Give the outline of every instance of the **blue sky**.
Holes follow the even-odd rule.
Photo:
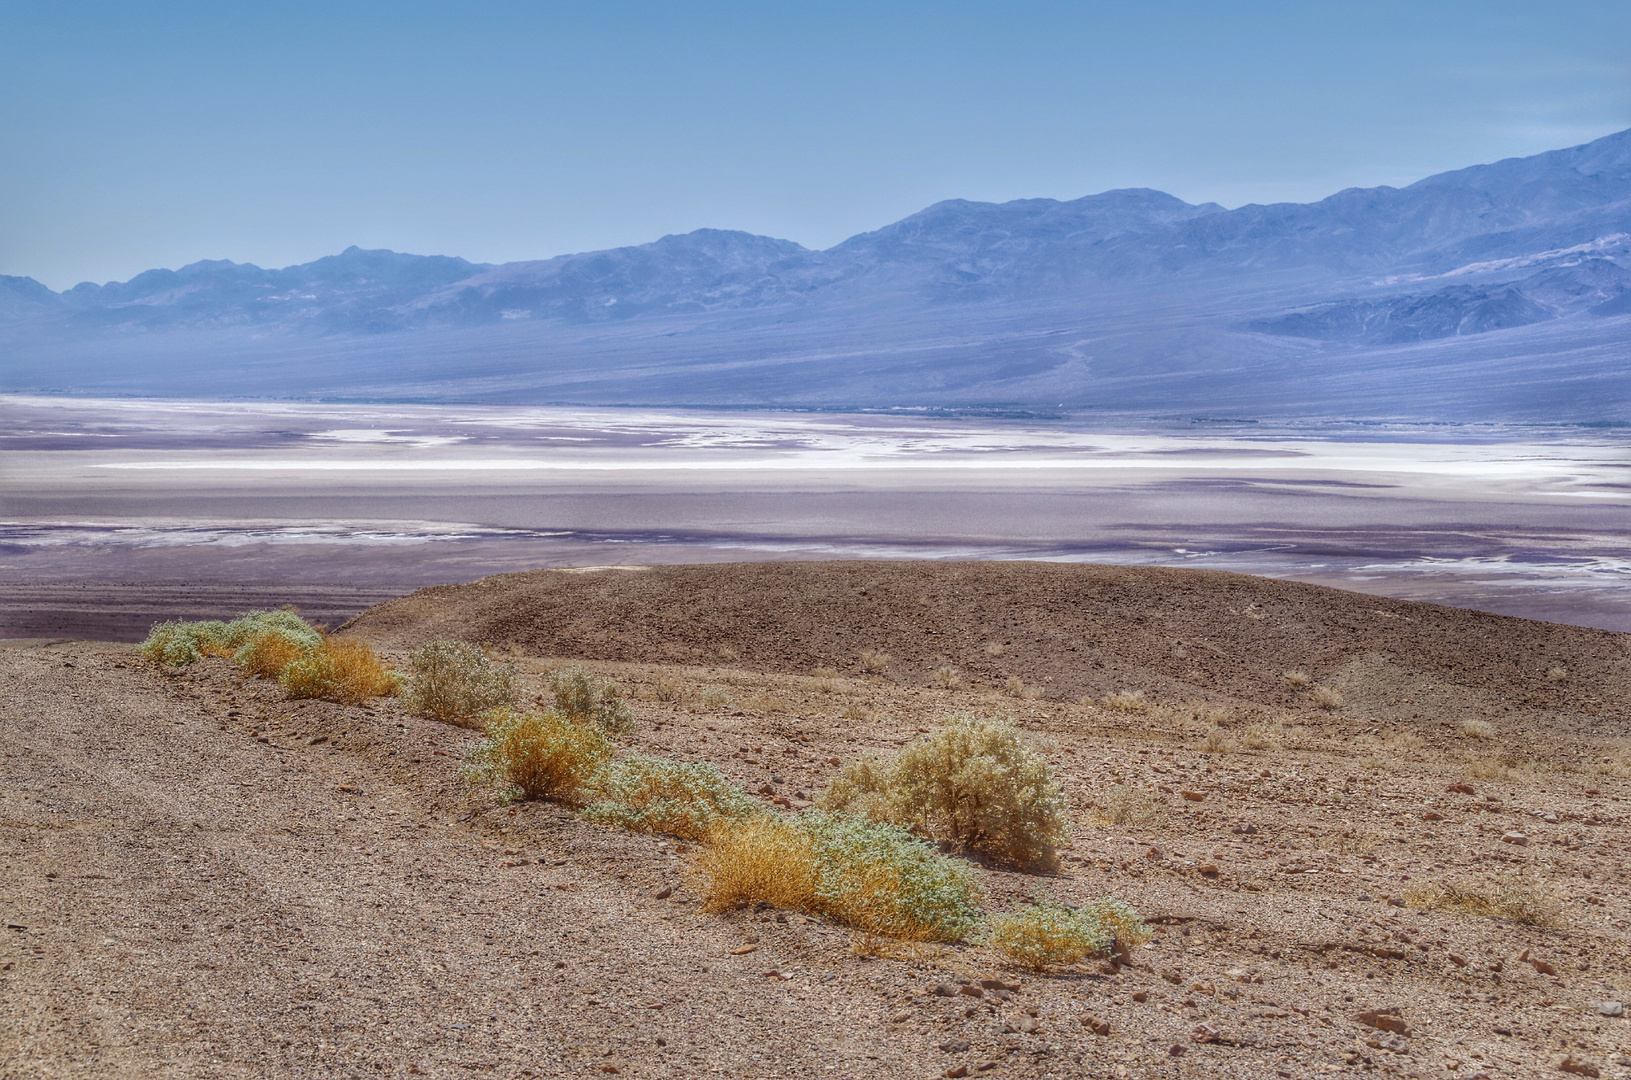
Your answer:
[[[946,198],[1074,197],[1114,187],[1145,186],[1224,204],[1320,198],[1345,186],[1405,183],[1444,169],[1571,145],[1631,126],[1631,3],[1484,0],[1054,3],[475,3],[0,3],[0,273],[31,275],[56,288],[214,257],[285,266],[357,245],[503,261],[635,243],[704,226],[750,230],[823,247]]]

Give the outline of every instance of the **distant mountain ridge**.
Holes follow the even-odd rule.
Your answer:
[[[228,347],[270,357],[322,352],[328,360],[392,350],[413,357],[414,378],[396,390],[429,397],[467,395],[468,363],[439,372],[420,352],[436,343],[495,368],[483,378],[544,399],[603,400],[626,391],[630,341],[646,339],[643,394],[701,393],[696,371],[731,367],[737,376],[710,391],[726,403],[912,404],[1042,400],[1144,408],[1150,395],[1112,392],[1112,380],[1156,381],[1217,397],[1230,372],[1293,349],[1375,349],[1506,333],[1560,322],[1593,341],[1631,302],[1631,133],[1630,129],[1582,146],[1439,174],[1402,188],[1348,189],[1311,204],[1193,205],[1159,191],[1126,188],[1072,200],[1026,199],[999,204],[949,200],[825,250],[736,231],[705,229],[630,247],[497,265],[355,248],[306,264],[272,270],[218,259],[55,293],[29,278],[0,277],[0,389],[36,389],[41,372],[67,372],[72,389],[167,393],[162,375],[143,382],[143,356],[155,349],[182,356]],[[344,370],[314,374],[291,360],[279,392],[376,394],[389,391],[377,373],[347,383]],[[946,349],[949,367],[928,362],[928,353]],[[790,361],[801,370],[797,385],[784,383]],[[1068,349],[1042,339],[1071,337]]]

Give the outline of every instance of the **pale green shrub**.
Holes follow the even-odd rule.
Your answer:
[[[819,800],[824,810],[859,814],[875,821],[899,825],[932,840],[949,840],[972,852],[1006,865],[1032,870],[1048,869],[1057,864],[1057,849],[1067,833],[1066,799],[1041,756],[1020,743],[1017,730],[1006,720],[963,717],[905,747],[891,762],[869,754],[844,769]]]
[[[194,622],[168,621],[156,624],[151,628],[148,637],[135,647],[135,651],[147,660],[162,666],[183,666],[197,661],[225,646],[226,623],[216,620]]]
[[[617,761],[605,769],[596,782],[598,799],[584,811],[585,818],[638,831],[662,832],[699,840],[719,821],[740,820],[764,811],[761,804],[725,777],[712,764],[679,762],[636,754]]]
[[[632,724],[632,718],[616,686],[608,682],[596,679],[580,668],[570,668],[550,674],[550,681],[555,707],[576,721],[593,723],[610,732],[625,732]]]
[[[490,710],[513,706],[517,698],[516,674],[513,666],[493,664],[479,646],[439,638],[414,651],[410,657],[410,670],[402,696],[409,711],[422,716],[467,727],[481,727],[480,718]]]
[[[1104,898],[1075,909],[1058,903],[1046,902],[1029,905],[1012,913],[992,917],[987,943],[1011,961],[1036,970],[1075,963],[1085,958],[1105,956],[1125,951],[1149,938],[1149,932],[1142,919],[1128,905],[1114,898]]]

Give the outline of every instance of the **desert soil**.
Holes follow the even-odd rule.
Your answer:
[[[43,639],[0,643],[0,1077],[434,1076],[1191,1077],[1631,1075],[1631,1026],[1602,1005],[1631,995],[1631,877],[1624,867],[1631,792],[1627,637],[1232,575],[1025,564],[837,564],[532,573],[427,591],[376,608],[349,627],[393,658],[435,633],[486,641],[512,657],[536,694],[546,671],[575,662],[618,682],[635,708],[628,748],[714,764],[764,798],[800,807],[849,759],[892,749],[956,712],[1008,715],[1043,748],[1072,800],[1072,837],[1057,875],[981,871],[987,909],[999,911],[1042,894],[1070,902],[1114,893],[1150,917],[1156,936],[1121,969],[1091,964],[1044,974],[1016,970],[976,943],[929,948],[860,940],[843,928],[785,911],[704,912],[687,842],[594,826],[551,804],[501,807],[460,787],[457,766],[475,733],[408,715],[394,698],[359,707],[295,701],[219,659],[162,674],[118,644]],[[1504,904],[1505,918],[1443,903],[1445,885]],[[892,656],[882,672],[864,673],[857,658],[868,647]],[[1146,703],[1102,704],[1106,693],[1137,690]],[[1338,691],[1340,706],[1316,705],[1317,686]]]

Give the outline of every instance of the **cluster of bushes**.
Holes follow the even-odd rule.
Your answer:
[[[208,656],[227,656],[251,675],[278,680],[294,698],[312,698],[352,704],[395,693],[399,682],[365,643],[330,637],[300,617],[294,609],[247,612],[228,622],[213,620],[190,622],[174,621],[157,624],[135,651],[158,666],[182,667]]]
[[[948,942],[968,939],[986,926],[975,870],[969,863],[940,854],[936,844],[1024,870],[1052,867],[1066,832],[1065,800],[1041,756],[1023,745],[1011,724],[963,717],[907,747],[891,762],[868,756],[843,771],[815,809],[796,814],[769,809],[707,763],[684,763],[636,753],[619,757],[611,735],[628,727],[628,713],[614,687],[573,669],[551,677],[553,705],[533,711],[517,710],[512,698],[479,718],[486,736],[469,751],[464,780],[505,800],[540,799],[577,807],[588,820],[635,830],[670,834],[701,843],[696,865],[707,881],[706,910],[721,911],[759,903],[818,914],[866,933],[916,941]],[[990,919],[987,943],[1017,963],[1039,968],[1124,951],[1148,937],[1135,912],[1108,898],[1078,909],[1047,903]],[[462,655],[472,689],[416,687],[414,680],[448,675],[446,663],[416,663],[405,695],[411,700],[478,700],[494,676],[478,650]],[[453,721],[479,726],[464,712]]]

